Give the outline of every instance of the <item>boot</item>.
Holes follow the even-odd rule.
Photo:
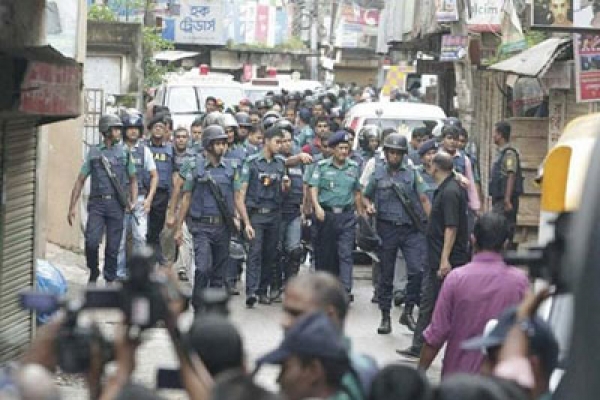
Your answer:
[[[379,327],[377,331],[379,335],[380,334],[390,334],[392,330],[391,323],[390,312],[388,311],[382,311],[382,319]]]
[[[413,310],[414,306],[410,305],[411,306],[407,305],[408,306],[405,306],[402,314],[400,318],[399,323],[403,325],[406,325],[410,331],[414,332],[416,327],[416,322],[414,319],[413,314]]]

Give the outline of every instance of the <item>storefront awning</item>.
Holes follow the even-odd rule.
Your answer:
[[[544,75],[556,59],[565,53],[572,45],[572,39],[568,38],[550,38],[508,59],[495,64],[488,68],[492,70],[510,73],[523,76],[536,77],[540,77]]]
[[[172,62],[180,60],[187,58],[191,58],[196,56],[200,54],[199,52],[190,51],[172,50],[166,50],[157,53],[153,56],[154,60],[159,61]]]

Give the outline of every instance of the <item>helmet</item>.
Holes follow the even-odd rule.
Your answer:
[[[452,126],[456,126],[460,128],[462,128],[462,123],[458,118],[454,117],[450,117],[445,120],[445,124]]]
[[[213,141],[224,139],[227,140],[228,136],[220,125],[210,125],[205,128],[202,137],[202,148],[207,149]]]
[[[361,148],[365,149],[368,147],[370,139],[375,138],[379,140],[381,139],[382,131],[380,127],[376,125],[366,125],[359,131],[359,141]]]
[[[266,101],[264,100],[258,100],[257,102],[256,100],[255,106],[257,109],[268,108],[269,108]]]
[[[123,125],[122,121],[116,115],[110,114],[106,114],[101,117],[99,121],[99,129],[101,133],[106,134],[110,131],[110,128],[115,127],[122,127]]]
[[[239,129],[239,127],[238,123],[233,115],[228,113],[224,113],[226,114],[222,114],[220,120],[220,124],[224,129],[229,128]]]
[[[128,113],[122,117],[122,122],[124,130],[125,129],[132,127],[142,129],[144,128],[143,119],[140,113]]]
[[[294,126],[286,119],[281,118],[275,122],[275,126],[279,129],[288,131],[289,133],[293,135],[294,131]]]
[[[407,140],[405,136],[397,133],[392,133],[387,136],[384,140],[383,145],[384,150],[387,149],[394,149],[404,151],[408,151],[408,144]]]
[[[358,216],[358,225],[357,244],[360,249],[364,251],[369,252],[377,250],[381,244],[381,240],[374,229],[370,224],[368,220],[363,216]]]
[[[290,96],[290,100],[294,100],[294,101],[298,102],[302,101],[303,97],[302,93],[301,93],[298,91],[294,91]]]
[[[239,126],[249,128],[253,127],[249,114],[245,112],[239,112],[235,114],[235,118]]]
[[[444,137],[448,136],[452,136],[456,138],[460,135],[461,131],[461,128],[456,125],[450,125],[446,124],[448,125],[444,125],[441,131],[441,135],[443,139]]]
[[[268,130],[271,127],[279,120],[281,119],[281,118],[280,114],[274,111],[269,111],[263,116],[262,121],[262,127],[264,131]]]
[[[221,123],[221,119],[222,113],[218,111],[213,111],[205,116],[203,123],[203,125],[205,128],[211,125],[220,125]]]

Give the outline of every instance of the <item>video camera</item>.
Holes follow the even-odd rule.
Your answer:
[[[555,237],[547,245],[539,247],[532,247],[524,251],[508,251],[504,253],[504,259],[507,264],[527,266],[532,277],[546,280],[551,285],[555,287],[557,294],[564,293],[569,291],[569,285],[562,269],[565,259],[567,238],[573,215],[572,213],[561,213],[554,222]]]

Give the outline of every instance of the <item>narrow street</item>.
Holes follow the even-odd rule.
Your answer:
[[[407,328],[397,323],[401,310],[397,308],[392,313],[394,324],[392,335],[377,335],[376,330],[379,323],[380,315],[376,305],[370,302],[372,292],[368,267],[356,267],[355,272],[355,300],[351,307],[346,327],[347,333],[356,349],[375,358],[380,365],[403,361],[394,350],[409,346],[412,336]],[[281,305],[262,306],[249,310],[244,305],[244,296],[234,296],[230,302],[231,317],[243,336],[249,369],[253,368],[254,360],[277,346],[282,337],[282,332],[278,322],[281,315]],[[136,381],[150,387],[154,387],[157,368],[164,367],[170,368],[176,365],[170,342],[165,329],[152,329],[145,333],[146,337],[138,352],[137,366],[135,376]],[[48,244],[48,260],[62,271],[69,283],[69,296],[75,296],[82,291],[87,280],[87,273],[83,256]],[[83,380],[63,375],[56,379],[66,399],[74,400],[87,399],[87,392]],[[93,312],[107,335],[114,329],[119,318],[118,314],[111,312]],[[258,375],[258,380],[266,387],[276,391],[277,368],[265,366]],[[432,381],[438,381],[441,362],[440,357],[428,374]],[[187,398],[182,392],[161,390],[161,394],[171,399],[183,399]],[[185,326],[191,323],[191,312],[182,317],[181,325]]]

